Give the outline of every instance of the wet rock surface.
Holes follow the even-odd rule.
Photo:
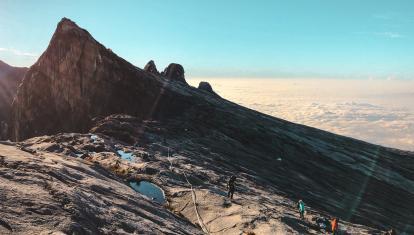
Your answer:
[[[296,151],[285,146],[281,161],[273,157],[265,162],[259,162],[267,155],[252,147],[247,148],[236,139],[241,133],[221,132],[200,126],[194,127],[177,120],[167,122],[143,121],[126,115],[113,115],[102,120],[112,120],[113,126],[107,128],[126,125],[140,127],[139,137],[132,143],[125,143],[117,132],[112,137],[110,132],[106,132],[104,127],[92,134],[65,134],[37,137],[22,142],[17,145],[27,153],[39,155],[55,154],[68,159],[78,159],[111,175],[119,182],[144,181],[152,182],[164,190],[168,203],[167,208],[183,220],[196,225],[198,233],[203,233],[194,206],[191,185],[194,190],[197,209],[205,229],[214,234],[239,234],[243,232],[253,232],[257,234],[319,234],[324,233],[316,228],[312,218],[323,216],[330,217],[337,216],[341,218],[340,228],[343,233],[352,234],[378,234],[391,226],[408,234],[412,229],[412,223],[408,215],[412,204],[411,193],[402,191],[412,189],[410,180],[405,176],[397,182],[390,183],[391,178],[382,179],[384,173],[391,174],[384,161],[377,161],[377,170],[370,171],[370,178],[362,174],[370,165],[360,164],[358,168],[350,164],[350,158],[358,160],[361,156],[344,155],[348,151],[356,151],[345,147],[339,151],[329,153],[335,157],[335,164],[329,163],[329,156],[323,156],[325,161],[309,166],[310,162],[303,159],[302,150],[313,161],[316,156],[312,152],[323,154],[323,140],[316,141],[312,146],[302,143],[304,147],[292,154],[287,151]],[[405,152],[405,156],[397,157],[403,152],[387,149],[375,149],[384,160],[391,153],[395,161],[412,161],[412,154]],[[235,198],[230,201],[226,196],[226,182],[231,174],[237,174]],[[305,201],[308,212],[304,221],[299,219],[295,204],[299,197]],[[412,166],[401,162],[403,167],[392,173],[394,175],[412,172]],[[291,133],[285,133],[278,131],[279,141],[288,141]],[[118,154],[119,150],[133,154],[133,159],[124,159]],[[390,194],[382,194],[373,190],[378,190],[373,183],[381,185],[379,189]],[[352,146],[353,139],[347,139],[346,146]],[[7,165],[3,172],[13,169],[13,165]],[[319,167],[308,175],[309,167]],[[347,177],[342,174],[336,174],[342,170],[347,172]],[[368,144],[364,143],[365,151],[369,151]],[[340,200],[335,197],[337,193],[341,193]],[[395,194],[401,201],[392,199]],[[357,201],[345,201],[356,197]],[[0,151],[1,156],[8,156]],[[150,202],[152,198],[144,197]],[[369,179],[368,183],[361,179]],[[330,183],[330,179],[337,183]],[[392,212],[398,208],[399,212]],[[336,137],[340,140],[345,137]],[[340,191],[334,190],[343,187]]]
[[[0,213],[2,220],[0,227],[0,234],[57,234],[61,232],[67,234],[186,234],[200,234],[199,230],[194,226],[178,216],[170,212],[164,207],[144,197],[133,190],[120,178],[100,166],[89,161],[53,152],[38,150],[33,154],[19,149],[15,146],[0,145],[0,192],[1,202]],[[40,138],[32,143],[39,142]]]

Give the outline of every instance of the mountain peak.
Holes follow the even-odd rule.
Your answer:
[[[56,31],[67,31],[71,29],[77,29],[81,30],[81,28],[73,21],[65,17],[61,19],[61,20],[58,24],[58,26]]]
[[[93,117],[121,113],[144,118],[164,118],[179,114],[192,103],[183,96],[184,92],[181,88],[176,90],[165,86],[166,80],[156,79],[147,71],[156,72],[155,63],[150,62],[145,70],[138,69],[127,61],[121,58],[101,44],[86,30],[80,27],[70,19],[64,18],[59,22],[47,49],[27,73],[17,95],[16,101],[13,105],[13,139],[22,139],[43,134],[48,134],[65,131],[85,132],[89,129]],[[188,89],[184,76],[184,68],[177,64],[171,64],[167,70],[165,78],[184,82],[178,83],[173,87],[182,86],[183,89]]]

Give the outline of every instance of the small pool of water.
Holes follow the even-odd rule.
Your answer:
[[[164,193],[161,188],[160,188],[156,185],[150,182],[146,181],[142,181],[136,182],[133,181],[129,183],[132,188],[136,191],[155,201],[160,204],[165,204],[166,202],[165,196]]]
[[[129,161],[134,161],[135,157],[132,153],[127,153],[122,150],[118,150],[117,152],[121,157],[123,159]]]
[[[94,143],[96,143],[98,138],[98,136],[96,135],[92,135],[90,136],[91,140],[93,140]]]

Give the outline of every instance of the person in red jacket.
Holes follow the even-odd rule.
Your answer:
[[[337,235],[338,233],[338,228],[339,220],[338,218],[334,218],[331,222],[332,229],[332,233],[333,235]]]

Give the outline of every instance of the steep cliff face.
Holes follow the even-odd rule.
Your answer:
[[[13,67],[7,64],[0,60],[0,140],[7,137],[7,131],[10,119],[11,109],[11,105],[12,101],[16,94],[18,85],[20,84],[27,69],[23,67]]]
[[[147,72],[136,67],[119,57],[99,43],[85,30],[80,28],[73,22],[68,19],[61,19],[47,49],[39,59],[26,74],[22,87],[18,91],[17,99],[13,106],[14,117],[13,128],[13,139],[19,140],[34,136],[65,131],[86,131],[90,126],[90,120],[96,116],[123,113],[130,114],[142,118],[161,118],[182,112],[191,100],[186,100],[185,95],[176,92],[172,93],[170,88],[175,80],[155,75],[152,70]],[[181,65],[176,65],[180,70],[179,79],[184,80],[184,70]],[[166,76],[177,76],[177,72],[174,70]],[[158,109],[165,106],[169,108]]]

